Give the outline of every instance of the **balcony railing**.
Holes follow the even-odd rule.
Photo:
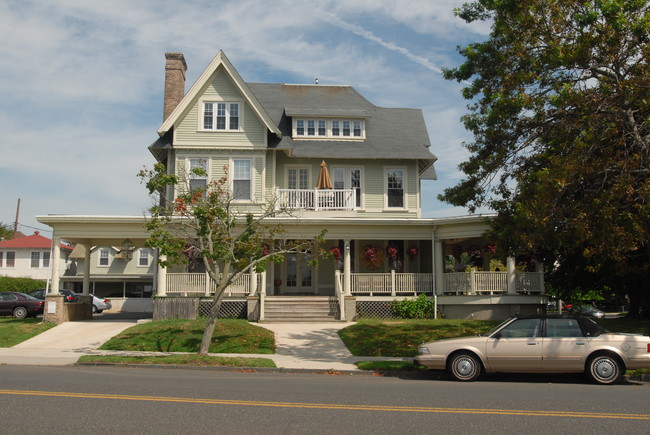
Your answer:
[[[181,296],[204,296],[208,297],[214,295],[216,288],[216,284],[209,278],[207,273],[167,273],[166,291],[167,295],[172,296],[176,295]],[[250,293],[251,285],[250,274],[243,274],[236,281],[226,288],[225,292],[226,296],[231,297],[235,296],[239,297],[248,296]],[[260,289],[263,282],[263,274],[257,274],[258,283],[257,288]]]
[[[443,291],[447,294],[467,295],[478,294],[491,295],[508,294],[508,272],[481,272],[473,270],[469,272],[449,273],[443,273]],[[544,294],[543,273],[529,272],[515,272],[515,291],[519,294]]]
[[[276,189],[277,199],[278,208],[316,210],[355,210],[356,189]]]

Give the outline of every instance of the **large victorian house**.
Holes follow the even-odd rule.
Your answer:
[[[519,270],[511,257],[502,263],[494,259],[495,247],[481,236],[487,228],[485,217],[475,216],[435,219],[421,217],[421,182],[436,178],[430,141],[420,109],[383,108],[374,105],[349,86],[246,83],[221,51],[185,94],[185,59],[181,53],[166,53],[164,122],[157,132],[159,137],[149,148],[156,160],[164,164],[170,174],[187,175],[191,168],[203,167],[208,176],[192,178],[191,183],[204,183],[226,176],[241,212],[257,212],[271,201],[283,210],[291,209],[289,216],[279,213],[268,222],[282,225],[288,238],[309,239],[326,228],[327,247],[335,258],[311,265],[307,254],[292,254],[263,274],[250,274],[229,289],[224,315],[247,317],[254,320],[291,319],[353,319],[365,316],[391,316],[390,301],[425,294],[437,301],[438,311],[448,317],[500,318],[519,313],[542,311],[545,301],[542,270]],[[53,226],[55,237],[84,245],[75,277],[54,276],[54,281],[65,286],[78,280],[77,289],[104,296],[94,284],[102,281],[101,260],[92,256],[108,252],[106,261],[141,261],[139,255],[145,255],[152,264],[149,287],[157,297],[188,297],[209,301],[212,289],[206,274],[199,270],[154,268],[156,253],[142,250],[146,234],[143,217],[97,216],[40,216],[38,221]],[[132,296],[122,293],[125,308]],[[166,200],[173,199],[174,192],[169,191]]]

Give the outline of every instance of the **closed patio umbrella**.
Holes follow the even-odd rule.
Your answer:
[[[324,159],[320,165],[320,169],[319,176],[317,182],[316,189],[332,189],[332,184],[330,176],[328,170],[326,162],[325,163]]]

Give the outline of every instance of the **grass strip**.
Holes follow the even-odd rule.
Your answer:
[[[244,358],[222,357],[210,356],[194,354],[183,354],[181,355],[144,356],[95,355],[81,356],[78,362],[90,363],[140,364],[167,365],[201,366],[202,367],[262,367],[275,368],[276,366],[273,360],[265,358]]]
[[[359,361],[354,364],[361,370],[374,371],[423,371],[426,369],[415,367],[412,362],[400,361]]]
[[[13,318],[0,318],[0,347],[11,347],[35,336],[55,326],[55,323],[42,323],[42,319],[38,318],[15,319]]]
[[[173,319],[139,324],[127,329],[102,345],[100,349],[109,350],[169,352],[187,352],[194,353],[198,352],[203,332],[207,319],[201,318],[195,320],[181,319]],[[209,352],[214,353],[271,354],[275,353],[275,344],[273,332],[249,323],[245,320],[235,319],[219,319],[216,324]]]
[[[463,320],[455,319],[431,319],[429,320],[362,320],[339,331],[339,335],[353,355],[359,356],[411,357],[417,355],[417,346],[423,342],[465,336],[473,336],[487,332],[501,321]]]

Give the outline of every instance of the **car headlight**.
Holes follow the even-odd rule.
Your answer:
[[[428,348],[429,347],[423,346],[419,346],[418,349],[418,353],[421,354],[429,354],[430,352]]]

